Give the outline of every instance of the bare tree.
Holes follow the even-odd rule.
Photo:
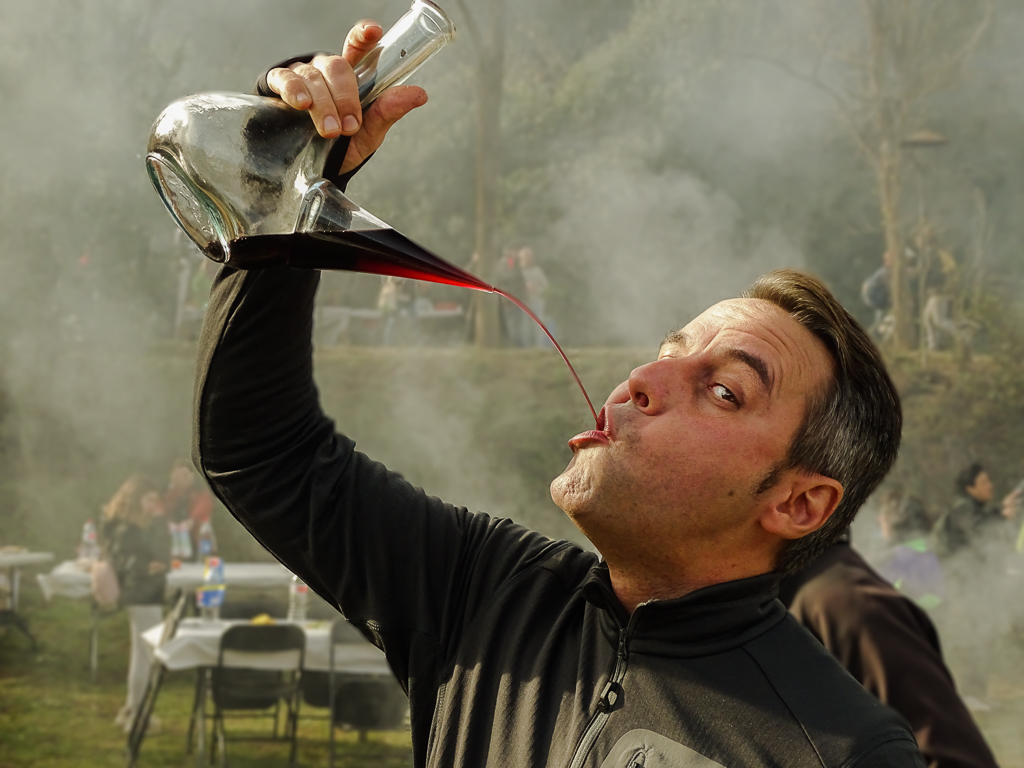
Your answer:
[[[485,272],[497,261],[496,233],[500,214],[499,188],[501,165],[501,110],[505,68],[505,0],[479,0],[471,11],[466,0],[458,0],[478,59],[475,74],[476,142],[475,173],[475,226],[474,249]],[[474,294],[474,340],[478,346],[496,346],[500,340],[498,305],[484,294]]]
[[[852,141],[869,164],[874,175],[890,273],[891,293],[895,323],[893,342],[899,350],[914,346],[916,307],[908,276],[906,202],[907,151],[915,145],[911,137],[924,128],[928,97],[953,85],[990,25],[993,15],[993,0],[861,0],[855,5],[845,0],[813,0],[817,21],[811,34],[816,57],[809,71],[772,59],[781,68],[823,90],[831,97]]]

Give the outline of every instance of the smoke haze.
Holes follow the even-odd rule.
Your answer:
[[[880,265],[884,246],[875,179],[827,91],[806,78],[821,61],[814,38],[834,2],[528,1],[508,6],[497,249],[531,245],[552,283],[547,311],[558,336],[571,347],[596,406],[634,366],[652,357],[663,335],[772,268],[793,267],[819,274],[865,325],[874,317],[860,299],[860,282]],[[268,65],[301,52],[337,49],[351,24],[367,16],[390,24],[408,5],[394,0],[336,4],[180,0],[152,2],[40,2],[5,6],[0,24],[0,137],[0,460],[0,544],[26,544],[70,559],[84,523],[131,472],[146,472],[163,484],[172,458],[188,453],[194,340],[174,337],[180,263],[199,259],[179,238],[146,179],[142,160],[152,120],[173,99],[208,90],[247,91]],[[946,356],[916,369],[917,349],[893,360],[910,417],[898,477],[923,495],[936,517],[951,501],[950,479],[968,459],[984,460],[1003,493],[1019,480],[1024,402],[1017,364],[1024,276],[1020,137],[1024,128],[1024,8],[1011,0],[998,0],[996,20],[960,76],[924,101],[922,125],[949,139],[942,148],[916,150],[907,160],[905,222],[909,233],[923,210],[972,283],[961,308],[981,325],[973,368]],[[548,498],[547,484],[570,457],[563,441],[587,424],[588,413],[552,350],[319,348],[317,370],[326,410],[369,452],[432,494],[586,544]],[[472,36],[452,2],[461,37],[415,77],[430,92],[430,103],[406,119],[349,189],[354,199],[405,234],[463,266],[474,251],[474,78],[477,62]],[[984,572],[957,566],[955,578],[992,597],[992,625],[942,626],[956,647],[990,647],[1024,621]],[[374,307],[381,282],[365,276],[342,276],[338,290],[352,306]],[[860,16],[849,10],[835,39],[838,52],[864,40]],[[831,89],[849,87],[853,76],[830,56],[819,70]],[[856,539],[873,555],[875,511],[867,509]],[[427,298],[469,304],[462,292],[430,287]],[[231,540],[249,557],[262,556],[240,536]],[[488,4],[468,4],[483,20]]]

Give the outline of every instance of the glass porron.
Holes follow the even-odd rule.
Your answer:
[[[386,225],[362,210],[324,179],[324,166],[335,140],[319,137],[307,113],[291,109],[278,99],[235,93],[208,93],[187,97],[168,106],[153,125],[146,158],[147,172],[167,210],[186,235],[213,261],[228,261],[232,242],[240,238],[308,230],[309,222],[323,220],[336,232],[344,221],[354,222],[372,219],[375,228]],[[408,12],[384,35],[376,47],[355,66],[362,106],[366,108],[383,90],[404,82],[455,35],[455,26],[440,7],[428,0],[414,0]],[[308,211],[319,205],[317,215],[311,218]]]

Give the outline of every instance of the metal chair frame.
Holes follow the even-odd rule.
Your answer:
[[[142,702],[134,714],[126,741],[126,768],[135,768],[141,748],[162,683],[167,670],[163,663],[154,658],[151,664],[147,684]],[[173,598],[173,605],[164,622],[158,648],[174,636],[187,607],[187,595],[180,589]]]

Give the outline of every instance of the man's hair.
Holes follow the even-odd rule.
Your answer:
[[[962,494],[966,494],[968,489],[974,485],[979,475],[986,470],[979,462],[973,462],[960,471],[956,477],[955,482],[955,487],[956,491]]]
[[[824,386],[809,395],[805,415],[782,466],[776,468],[773,479],[782,471],[795,468],[824,475],[841,483],[845,494],[830,518],[817,531],[788,543],[781,553],[777,569],[789,574],[801,569],[842,536],[851,523],[857,511],[887,473],[897,457],[901,437],[902,415],[898,393],[886,370],[881,355],[865,331],[818,279],[796,271],[779,270],[759,278],[743,296],[762,300],[775,304],[825,344],[833,363],[833,374]]]

